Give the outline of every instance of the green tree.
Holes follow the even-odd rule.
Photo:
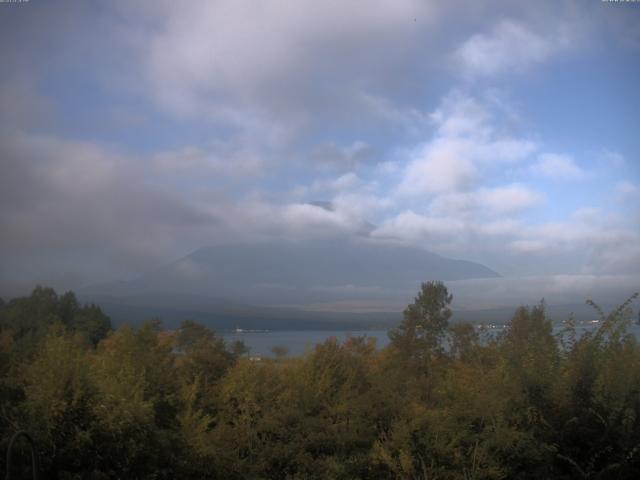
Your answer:
[[[91,461],[86,453],[92,451],[91,428],[94,419],[90,406],[95,393],[90,377],[84,343],[80,337],[70,335],[60,323],[51,327],[49,332],[39,345],[38,351],[33,360],[22,366],[19,379],[23,383],[24,401],[20,407],[21,414],[15,419],[20,426],[33,434],[41,452],[42,466],[48,478],[57,478],[66,474],[78,473],[90,469]]]
[[[176,416],[180,406],[178,378],[174,371],[173,345],[161,335],[158,321],[147,321],[138,330],[127,326],[122,327],[99,344],[95,352],[90,358],[91,373],[97,392],[91,407],[95,420],[92,436],[100,447],[94,454],[95,468],[112,478],[166,478],[176,454],[172,445],[176,442],[175,435],[177,424]]]
[[[111,329],[111,323],[109,318],[97,305],[80,306],[74,293],[69,291],[59,297],[52,288],[37,286],[28,297],[15,298],[3,307],[0,307],[0,330],[9,330],[17,341],[24,339],[25,343],[22,350],[26,352],[29,345],[34,349],[36,342],[48,333],[48,327],[58,322],[74,332],[80,332],[94,347]]]
[[[276,345],[271,348],[272,353],[278,358],[283,358],[287,356],[289,352],[289,351],[288,347],[281,345]]]
[[[235,351],[229,351],[223,338],[217,335],[207,327],[192,320],[184,320],[179,328],[176,343],[176,348],[182,354],[177,358],[177,363],[185,378],[189,383],[199,378],[205,389],[223,376],[226,371],[232,366],[235,361],[237,353],[242,351],[239,345],[235,345]]]
[[[97,306],[93,304],[78,309],[72,317],[70,325],[73,330],[79,332],[89,341],[92,346],[96,346],[99,342],[106,337],[111,328],[111,323],[110,318]]]
[[[428,360],[435,355],[443,353],[442,343],[447,331],[449,320],[452,314],[449,306],[452,301],[452,296],[442,282],[436,281],[422,283],[421,290],[413,303],[406,308],[403,313],[404,318],[399,327],[392,329],[389,333],[391,344],[400,355],[410,361],[419,363]]]
[[[475,358],[477,350],[479,346],[479,336],[474,326],[468,323],[458,323],[450,327],[451,341],[451,356],[464,362],[468,362]]]
[[[634,315],[630,305],[637,297],[637,293],[609,314],[605,314],[595,303],[587,301],[598,312],[600,323],[595,331],[586,333],[569,344],[570,348],[565,352],[557,390],[559,413],[556,420],[556,437],[558,441],[557,470],[571,476],[586,478],[634,478],[640,470],[640,458],[637,454],[640,444],[640,345],[636,337],[629,331]],[[575,332],[570,333],[570,337],[576,338]]]

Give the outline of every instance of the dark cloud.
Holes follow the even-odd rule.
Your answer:
[[[106,149],[78,142],[62,141],[50,137],[24,134],[4,135],[0,142],[1,169],[4,173],[0,178],[0,224],[4,233],[0,238],[0,254],[4,260],[11,259],[14,264],[33,255],[50,258],[43,266],[43,271],[48,269],[46,264],[57,265],[56,257],[63,258],[71,256],[79,263],[86,262],[95,266],[91,258],[102,258],[102,270],[111,271],[115,263],[117,271],[135,271],[155,264],[175,252],[176,244],[182,241],[189,243],[198,232],[216,227],[216,219],[173,193],[147,184],[142,170],[130,167],[137,159],[123,158]],[[11,282],[11,272],[5,270],[2,281]]]

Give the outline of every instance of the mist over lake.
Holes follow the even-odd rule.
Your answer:
[[[298,356],[312,353],[317,345],[333,337],[342,342],[351,337],[362,336],[375,339],[376,347],[381,349],[389,344],[388,330],[363,330],[357,331],[329,330],[309,331],[286,331],[224,332],[223,337],[230,342],[238,340],[243,341],[248,347],[250,356],[269,357],[275,356],[272,348],[281,346],[287,349],[286,355],[293,356]],[[485,327],[483,333],[488,340],[503,331],[504,327],[502,324],[493,324]],[[595,324],[586,326],[579,326],[577,330],[579,335],[585,332],[594,330]],[[630,332],[640,341],[640,325],[633,325]],[[563,327],[557,324],[554,328],[554,333],[559,333]]]

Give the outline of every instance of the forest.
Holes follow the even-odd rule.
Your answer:
[[[640,344],[628,330],[633,320],[632,304],[637,294],[609,313],[590,303],[600,321],[594,329],[583,334],[569,317],[557,334],[543,304],[518,308],[501,335],[488,336],[470,324],[455,322],[450,307],[452,298],[443,282],[423,283],[414,302],[405,309],[402,322],[388,333],[392,343],[381,350],[367,337],[330,338],[303,357],[251,360],[243,343],[228,344],[208,327],[186,319],[176,330],[165,330],[157,319],[137,327],[121,326],[116,329],[97,305],[80,305],[72,292],[59,295],[51,288],[37,287],[30,296],[0,303],[0,472],[6,472],[5,453],[12,433],[25,429],[34,439],[39,456],[41,479],[332,479],[640,479]],[[31,478],[28,451],[22,444],[15,452],[11,478]]]

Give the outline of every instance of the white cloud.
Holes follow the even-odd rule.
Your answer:
[[[523,225],[521,221],[511,218],[501,218],[497,220],[490,220],[485,222],[479,223],[474,227],[479,236],[484,237],[513,237],[523,230]]]
[[[623,203],[634,200],[639,202],[640,198],[640,185],[634,183],[629,181],[619,181],[615,186],[614,192],[617,200]]]
[[[368,189],[368,185],[355,172],[351,171],[335,177],[315,180],[309,186],[299,186],[294,189],[294,197],[301,200],[305,199],[315,201],[319,198],[324,199],[335,196],[336,194],[364,190]]]
[[[392,218],[386,221],[371,234],[378,238],[387,238],[417,241],[441,240],[462,233],[464,229],[464,223],[453,218],[433,217],[417,214],[411,210],[407,210]]]
[[[541,203],[544,197],[538,192],[520,184],[511,184],[493,188],[481,188],[473,192],[448,194],[437,196],[431,204],[431,208],[435,213],[460,216],[471,216],[484,219],[497,215],[510,215],[519,213]]]
[[[601,208],[591,207],[582,207],[574,211],[571,217],[579,222],[586,223],[590,222],[595,223],[597,222],[600,223],[602,218],[605,216],[605,212]]]
[[[373,148],[364,141],[358,140],[346,145],[339,145],[334,142],[327,142],[314,147],[308,157],[317,165],[324,167],[330,167],[339,170],[352,170],[368,160],[373,156]]]
[[[428,24],[435,15],[433,3],[414,0],[385,0],[376,4],[376,8],[363,8],[359,2],[317,2],[306,0],[295,2],[274,2],[258,5],[253,2],[224,0],[215,2],[199,0],[189,2],[189,9],[168,1],[161,6],[153,2],[153,22],[156,27],[151,34],[137,36],[145,78],[150,82],[154,99],[175,113],[211,115],[239,122],[258,115],[290,113],[291,107],[301,113],[295,106],[302,96],[309,100],[310,80],[323,74],[327,65],[342,65],[337,72],[345,82],[351,83],[354,77],[368,78],[368,74],[379,67],[381,59],[394,59],[393,55],[371,56],[352,54],[367,49],[402,54],[416,30],[408,28],[415,17],[419,17],[422,25]],[[326,89],[330,83],[324,82],[313,86]]]
[[[482,104],[475,98],[458,91],[453,91],[444,98],[439,107],[429,116],[437,127],[439,135],[443,137],[459,137],[470,136],[476,138],[486,138],[493,132],[490,123],[492,117],[491,113],[486,106]]]
[[[532,173],[558,180],[563,179],[576,180],[586,178],[587,172],[577,165],[571,156],[562,154],[546,153],[539,156],[538,160],[531,168]]]
[[[640,268],[640,250],[637,246],[640,242],[640,232],[635,224],[631,224],[622,216],[617,216],[595,208],[581,208],[576,210],[569,220],[532,225],[522,228],[519,237],[511,245],[515,250],[524,248],[528,245],[537,245],[528,253],[536,253],[541,261],[560,261],[558,268],[566,268],[567,259],[583,272],[593,274],[634,273]]]
[[[390,238],[406,241],[452,255],[467,258],[484,250],[494,250],[498,253],[504,253],[503,242],[521,242],[529,229],[517,216],[524,211],[541,203],[544,197],[538,192],[520,184],[510,184],[492,188],[481,188],[470,192],[438,194],[428,207],[428,213],[417,213],[413,210],[405,210],[392,217],[388,217],[372,234],[376,238]],[[526,243],[515,243],[514,251]]]
[[[356,218],[371,220],[379,216],[381,212],[385,213],[396,204],[393,199],[364,191],[355,191],[357,192],[342,193],[333,198],[332,203],[336,209],[347,213]]]
[[[597,245],[592,258],[592,266],[599,271],[611,273],[623,273],[634,274],[640,270],[640,246],[638,243],[640,240],[640,236],[636,235],[631,238],[612,238],[607,242],[602,245]],[[640,284],[638,284],[638,289],[640,289]]]
[[[276,203],[267,199],[255,198],[209,205],[209,213],[218,219],[220,230],[226,233],[222,241],[235,241],[248,242],[266,239],[285,240],[283,239],[308,240],[322,238],[363,236],[369,233],[371,226],[353,210],[343,208],[330,202],[307,203],[297,202]],[[210,238],[208,243],[217,242],[218,238]]]
[[[610,168],[612,167],[617,168],[621,168],[626,165],[626,161],[623,155],[618,152],[607,150],[605,149],[598,154],[598,158],[601,165],[605,168]]]
[[[339,212],[331,211],[318,206],[307,204],[290,204],[279,209],[283,226],[287,230],[289,234],[301,234],[305,236],[313,237],[322,232],[326,234],[332,235],[337,231],[354,231],[354,223],[353,219]]]
[[[501,20],[489,33],[473,35],[458,48],[454,55],[456,61],[461,68],[464,74],[471,76],[493,76],[505,73],[522,72],[531,66],[544,62],[553,55],[569,46],[571,42],[565,31],[554,32],[544,31],[539,32],[532,30],[529,26],[514,20]]]
[[[547,250],[548,246],[545,242],[538,240],[516,240],[511,242],[510,242],[509,246],[514,252],[519,253],[539,253],[543,252]]]
[[[417,195],[466,190],[472,186],[476,180],[478,173],[472,161],[467,155],[465,143],[447,139],[443,139],[429,144],[420,151],[407,167],[404,173],[404,178],[399,187],[399,192],[408,195]]]
[[[535,142],[523,139],[505,138],[474,146],[475,152],[479,162],[487,164],[507,164],[519,162],[528,157],[538,148]]]
[[[523,210],[539,204],[545,198],[539,193],[517,183],[491,189],[482,188],[472,192],[454,193],[437,196],[426,213],[419,213],[414,210],[406,210],[384,221],[372,234],[374,238],[399,240],[421,246],[449,256],[478,260],[499,271],[514,274],[551,274],[568,273],[598,275],[632,273],[640,269],[640,232],[635,224],[626,218],[598,208],[579,208],[565,220],[533,224],[519,216]]]
[[[541,194],[527,187],[517,184],[489,189],[481,189],[476,195],[478,204],[493,213],[498,214],[507,214],[518,213],[541,203],[542,199]]]
[[[267,162],[265,161],[266,153],[257,151],[256,147],[236,142],[214,142],[205,148],[192,146],[187,146],[177,150],[161,152],[154,155],[153,163],[159,173],[169,175],[183,174],[200,176],[205,175],[210,176],[214,174],[230,177],[253,176],[263,171]]]
[[[510,306],[516,303],[527,304],[533,304],[539,302],[542,297],[548,302],[565,305],[569,303],[584,304],[585,299],[592,297],[597,303],[605,300],[609,301],[613,298],[616,302],[624,300],[632,293],[639,290],[640,282],[640,276],[636,274],[626,275],[563,274],[553,275],[516,275],[499,278],[455,281],[447,284],[454,297],[454,303],[456,307],[485,308],[496,308],[502,306]]]
[[[383,120],[391,127],[401,130],[404,134],[419,135],[425,131],[429,124],[429,116],[424,114],[421,110],[412,106],[407,106],[403,107],[397,105],[389,99],[379,95],[375,95],[370,92],[356,91],[355,98],[357,102],[368,115]]]
[[[523,161],[536,150],[536,144],[526,139],[517,138],[501,132],[499,120],[489,106],[470,96],[455,90],[444,98],[439,108],[430,116],[437,128],[435,137],[416,149],[409,161],[397,191],[403,195],[426,195],[468,191],[473,189],[481,178],[483,171],[501,164],[509,164]]]

